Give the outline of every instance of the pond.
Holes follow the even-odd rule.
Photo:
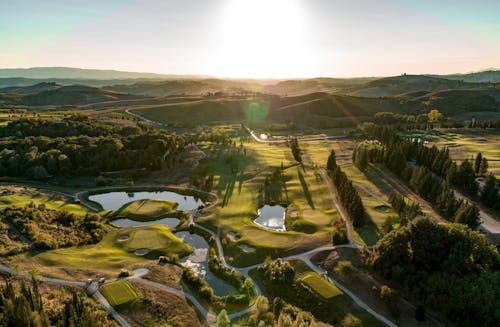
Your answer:
[[[209,270],[208,263],[210,247],[207,241],[201,236],[197,234],[193,234],[187,231],[175,233],[178,238],[182,240],[193,248],[193,253],[188,256],[183,258],[180,260],[182,264],[190,269],[203,279],[212,287],[216,295],[223,296],[229,294],[238,294],[237,290],[232,286],[217,277]]]
[[[162,218],[164,219],[159,219],[157,220],[144,222],[140,221],[136,221],[129,219],[117,219],[110,222],[118,227],[133,227],[142,226],[153,225],[157,224],[164,225],[170,228],[174,228],[179,224],[180,220],[176,218]]]
[[[89,200],[99,203],[104,210],[117,210],[127,203],[137,200],[150,199],[164,200],[173,201],[178,203],[178,210],[182,211],[194,209],[204,204],[202,200],[192,196],[184,195],[175,192],[167,191],[154,191],[130,192],[118,191],[116,192],[112,192],[90,195]]]
[[[258,225],[272,230],[279,231],[285,231],[285,218],[286,208],[282,206],[278,205],[266,205],[258,210],[258,217],[253,221]]]

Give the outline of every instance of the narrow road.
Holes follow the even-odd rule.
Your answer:
[[[288,139],[272,140],[262,139],[257,136],[254,131],[245,126],[244,127],[249,133],[253,138],[256,141],[260,143],[286,143],[290,141]],[[348,136],[341,135],[339,136],[328,136],[306,137],[296,137],[298,141],[314,141],[319,140],[336,139],[340,139],[345,138]]]
[[[330,179],[326,172],[323,168],[320,168],[320,172],[322,177],[328,188],[332,201],[334,204],[341,217],[344,221],[346,225],[347,231],[347,236],[349,243],[350,244],[354,244],[354,242],[352,238],[352,226],[350,222],[350,218],[348,216],[345,212],[343,207],[340,205],[335,193],[333,184]]]

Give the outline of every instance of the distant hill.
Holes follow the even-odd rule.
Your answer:
[[[54,105],[73,105],[93,103],[108,101],[112,101],[132,99],[136,99],[138,96],[130,95],[82,85],[73,85],[71,86],[63,86],[59,88],[45,91],[34,94],[25,95],[16,102],[19,104],[35,106]]]
[[[500,82],[500,70],[486,70],[484,71],[476,72],[464,74],[457,74],[445,75],[439,76],[443,78],[457,80],[461,80],[465,82],[478,83],[489,82],[496,83]]]
[[[204,79],[200,80],[190,79],[183,79],[179,80],[153,81],[143,81],[128,85],[117,85],[105,86],[106,89],[115,91],[147,96],[153,96],[157,97],[161,96],[182,95],[196,95],[220,92],[230,92],[232,93],[249,92],[261,90],[263,86],[257,82],[234,80],[212,79]]]
[[[460,80],[452,80],[440,77],[427,76],[423,75],[400,75],[402,76],[389,77],[378,79],[365,84],[353,91],[349,92],[350,95],[368,97],[395,96],[414,92],[425,91],[437,91],[455,89],[465,89],[482,88],[494,86],[494,83],[476,83],[464,82]]]
[[[263,90],[268,93],[283,95],[299,95],[317,92],[338,93],[346,92],[354,88],[357,88],[371,81],[378,79],[377,77],[368,77],[366,78],[322,78],[302,79],[298,79],[281,81],[275,84],[265,86]]]
[[[111,70],[90,69],[86,69],[66,67],[34,67],[32,68],[12,68],[0,69],[0,78],[12,78],[17,77],[35,79],[49,79],[53,78],[58,79],[127,79],[135,79],[139,78],[156,79],[179,78],[185,78],[188,76],[180,75],[171,75],[150,73],[130,72]]]
[[[42,82],[33,85],[25,86],[12,86],[10,87],[0,88],[0,93],[21,94],[32,94],[50,90],[58,89],[62,86],[54,82]]]

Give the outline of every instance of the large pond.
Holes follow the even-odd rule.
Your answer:
[[[116,192],[111,192],[92,195],[89,196],[89,200],[99,203],[104,210],[117,210],[127,203],[137,200],[150,199],[164,200],[173,201],[178,203],[178,210],[184,211],[185,210],[191,210],[196,208],[203,204],[202,200],[194,197],[180,194],[175,192],[167,191],[161,191],[151,192],[147,191],[139,192],[129,192],[120,191]]]
[[[265,205],[258,210],[258,217],[253,221],[260,226],[273,230],[280,231],[285,231],[285,218],[286,208],[282,206],[278,205]]]
[[[170,228],[174,228],[179,224],[180,220],[176,218],[164,218],[158,220],[142,222],[143,221],[136,221],[129,219],[117,219],[112,221],[111,223],[119,227],[132,227],[143,226],[159,224],[160,225],[164,225]]]
[[[207,282],[213,289],[216,295],[223,296],[229,294],[238,294],[237,290],[232,286],[217,277],[209,270],[208,263],[210,248],[209,244],[202,236],[185,231],[174,233],[179,238],[190,245],[193,249],[193,253],[188,256],[181,259],[181,263],[195,272],[198,276],[207,281]]]

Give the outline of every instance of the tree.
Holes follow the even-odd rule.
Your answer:
[[[442,120],[443,119],[443,115],[442,114],[439,110],[435,109],[432,109],[428,114],[428,118],[429,122],[437,122]]]
[[[481,165],[482,163],[482,154],[480,151],[477,155],[475,160],[474,167],[476,174],[479,174]]]
[[[217,317],[217,327],[229,327],[231,326],[231,322],[228,315],[226,310],[224,308],[219,314]]]
[[[499,194],[499,192],[496,186],[496,181],[495,177],[491,174],[489,174],[483,187],[481,191],[481,195],[480,198],[482,202],[491,207],[495,205],[499,200],[500,199]]]
[[[327,161],[327,170],[330,171],[334,169],[337,166],[336,159],[335,151],[332,149],[330,152],[330,154]]]
[[[488,160],[485,158],[483,158],[481,163],[479,171],[481,175],[485,175],[488,169]]]

